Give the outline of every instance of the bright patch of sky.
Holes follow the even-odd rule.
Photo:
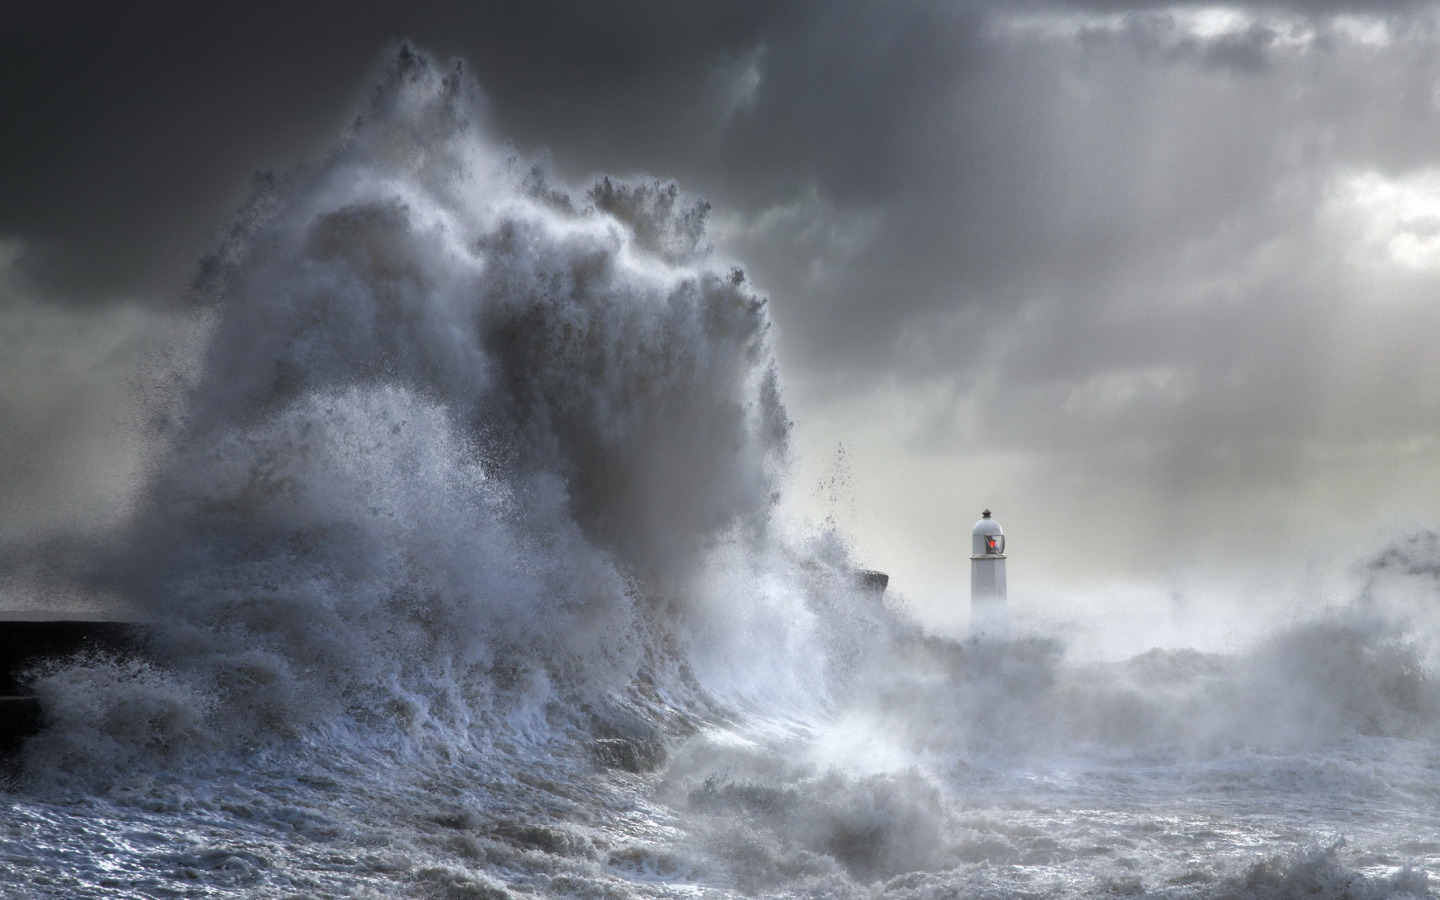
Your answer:
[[[1383,16],[1347,15],[1328,18],[1318,27],[1315,17],[1258,12],[1228,5],[1177,6],[1144,12],[1100,13],[1055,10],[998,15],[989,23],[992,36],[1068,41],[1087,35],[1104,34],[1120,35],[1146,25],[1147,36],[1175,45],[1188,41],[1212,42],[1247,36],[1258,29],[1266,30],[1272,46],[1307,48],[1322,36],[1332,40],[1338,38],[1367,47],[1379,49],[1393,43],[1394,34],[1389,21]]]
[[[1427,168],[1399,176],[1390,176],[1377,171],[1354,172],[1338,176],[1330,188],[1325,213],[1344,228],[1352,229],[1357,239],[1354,245],[1358,262],[1375,266],[1397,266],[1417,272],[1440,270],[1440,168]]]

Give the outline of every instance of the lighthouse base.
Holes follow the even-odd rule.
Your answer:
[[[1008,604],[1002,596],[972,599],[970,620],[972,640],[1008,640],[1010,629]]]

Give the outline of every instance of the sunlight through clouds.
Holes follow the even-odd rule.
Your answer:
[[[1352,251],[1358,263],[1374,267],[1392,266],[1418,273],[1440,271],[1440,168],[1427,168],[1398,177],[1371,170],[1338,176],[1334,179],[1324,213],[1349,229],[1355,240]]]

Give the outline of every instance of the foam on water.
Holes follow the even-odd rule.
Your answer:
[[[579,191],[493,139],[465,72],[399,47],[354,125],[329,157],[291,176],[261,178],[231,237],[204,266],[198,293],[208,318],[208,344],[140,508],[96,578],[154,622],[153,645],[135,657],[84,657],[33,675],[48,726],[28,744],[0,831],[0,891],[9,896],[819,897],[1088,896],[1372,897],[1426,894],[1440,855],[1440,686],[1434,675],[1437,542],[1421,534],[1379,557],[1354,604],[1275,630],[1235,653],[1159,648],[1119,662],[1072,659],[1044,629],[1007,643],[961,644],[933,637],[863,592],[835,535],[792,535],[773,522],[789,431],[770,343],[766,301],[706,243],[707,204],[656,180],[603,178]]]

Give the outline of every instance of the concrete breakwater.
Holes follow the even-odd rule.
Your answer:
[[[25,676],[46,664],[79,654],[98,652],[138,652],[143,643],[142,627],[134,623],[114,621],[59,620],[0,620],[0,755],[12,755],[19,750],[26,738],[36,732],[43,722],[39,702],[28,693]]]

